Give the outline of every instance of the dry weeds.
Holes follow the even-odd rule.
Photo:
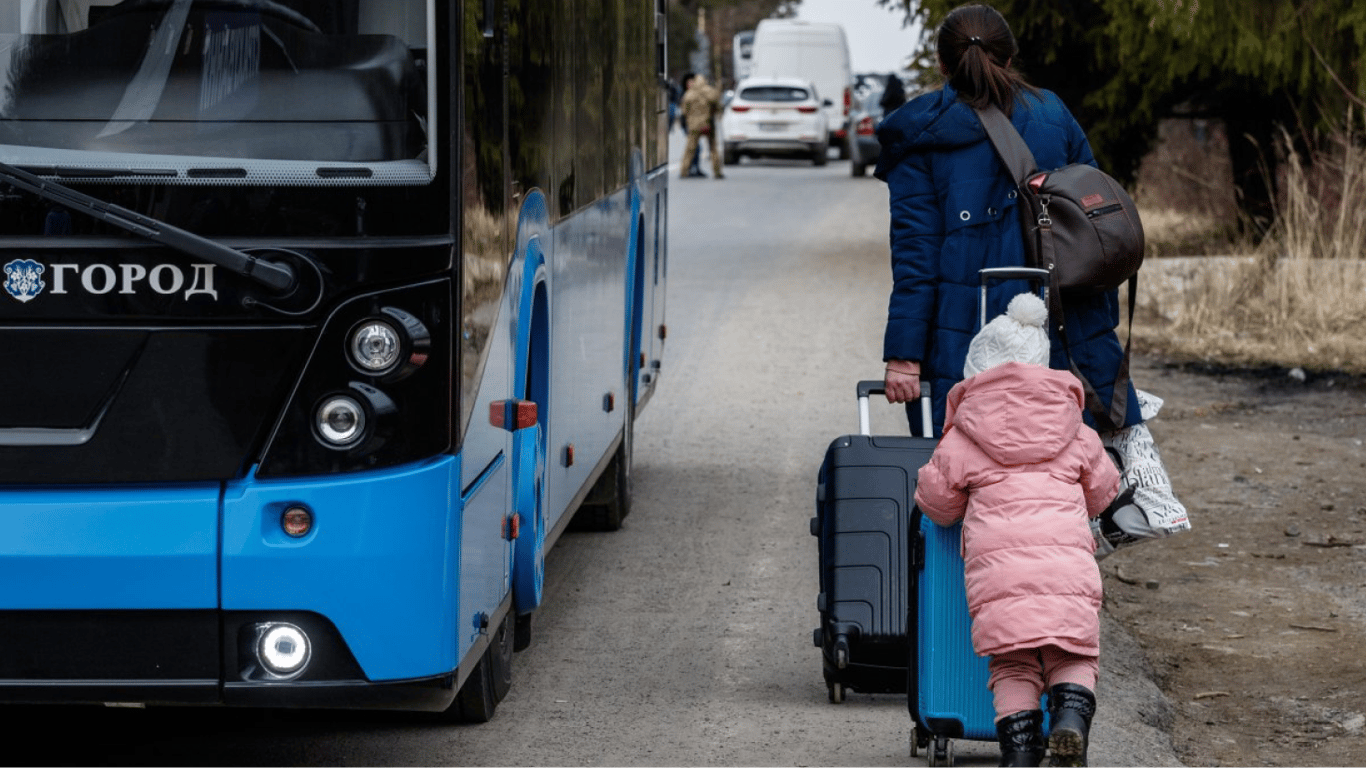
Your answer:
[[[1366,374],[1366,202],[1366,153],[1360,144],[1361,136],[1344,131],[1312,158],[1304,158],[1286,141],[1276,220],[1268,237],[1255,247],[1227,236],[1233,230],[1215,215],[1157,208],[1143,212],[1150,257],[1185,251],[1193,241],[1207,243],[1204,255],[1252,257],[1239,264],[1224,260],[1183,284],[1176,296],[1162,296],[1163,316],[1149,316],[1134,325],[1135,344],[1143,349],[1179,359],[1248,367],[1279,367]]]

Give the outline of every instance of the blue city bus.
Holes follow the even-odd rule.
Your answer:
[[[667,177],[664,0],[17,0],[0,4],[0,262],[5,270],[0,315],[7,351],[0,392],[0,703],[204,704],[409,710],[486,721],[509,689],[513,651],[526,647],[542,592],[545,554],[567,528],[617,529],[630,508],[633,421],[656,387],[665,336]]]

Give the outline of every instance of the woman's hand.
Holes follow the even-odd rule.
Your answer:
[[[920,397],[920,364],[915,361],[891,360],[887,362],[884,377],[885,396],[889,403],[901,403],[913,401]]]

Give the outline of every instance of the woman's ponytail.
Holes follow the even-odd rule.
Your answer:
[[[1010,65],[1018,50],[1016,41],[1003,16],[992,7],[984,4],[962,5],[951,11],[940,26],[937,38],[938,56],[950,83],[964,101],[977,109],[993,104],[1009,115],[1020,89],[1036,92]]]

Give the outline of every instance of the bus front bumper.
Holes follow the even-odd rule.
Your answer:
[[[459,469],[450,456],[398,468],[335,477],[174,487],[6,489],[0,492],[0,703],[41,702],[218,703],[235,705],[442,709],[454,698],[460,660],[476,641],[460,638],[455,626],[459,574],[451,565],[459,545],[460,515],[452,490]],[[268,642],[293,647],[306,639],[308,657],[295,671],[262,663]],[[293,540],[280,529],[281,510],[298,504],[313,510],[316,522],[307,536]],[[284,639],[267,637],[277,627],[289,628]]]
[[[335,628],[321,616],[293,612],[283,613],[159,610],[120,611],[98,610],[34,611],[0,611],[0,704],[72,704],[76,703],[214,705],[261,707],[306,707],[442,711],[454,700],[456,679],[453,673],[411,680],[372,682],[365,679]],[[250,641],[258,626],[281,623],[301,628],[310,640],[314,657],[305,678],[283,679],[220,679],[220,669],[250,669],[254,662]]]

